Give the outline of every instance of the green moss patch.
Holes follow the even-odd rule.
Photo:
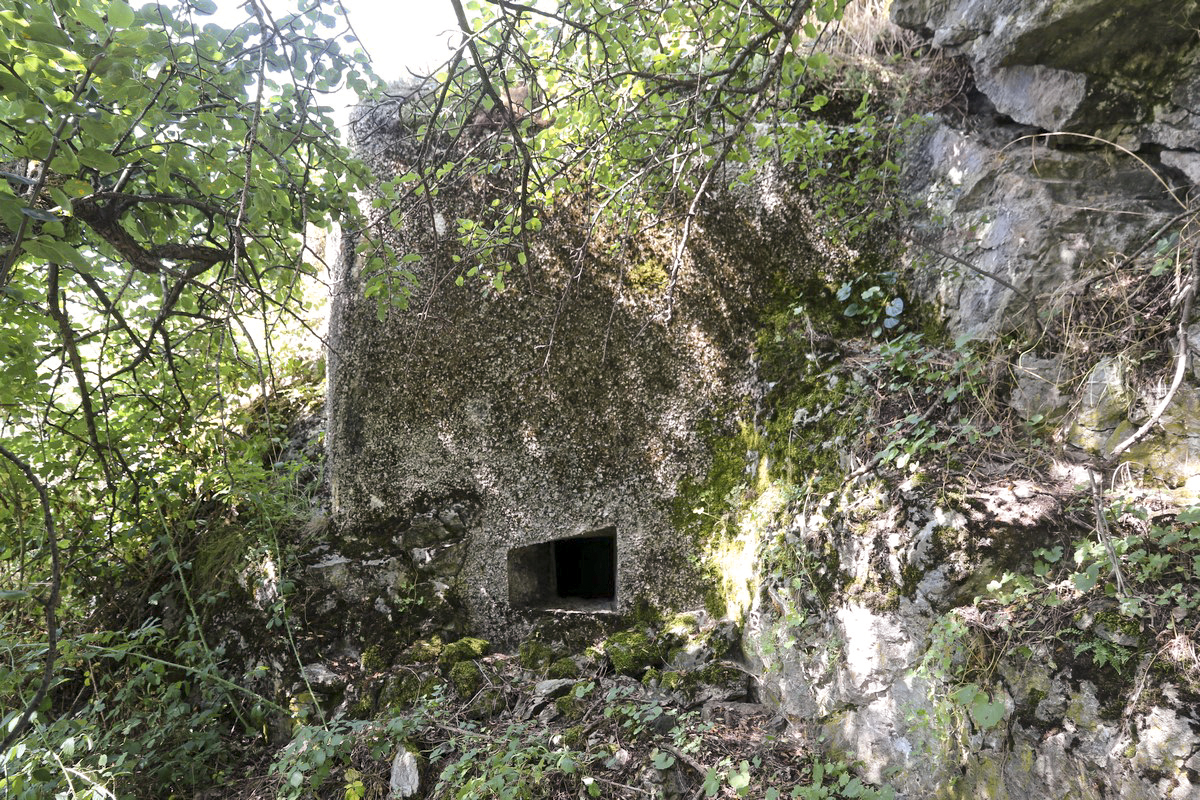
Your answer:
[[[464,698],[472,697],[482,685],[484,679],[482,671],[478,664],[469,660],[464,660],[453,665],[450,669],[449,677],[451,684],[458,695]]]
[[[553,679],[559,679],[574,678],[579,676],[579,669],[574,660],[565,656],[553,662],[547,670],[547,677]]]
[[[486,655],[489,650],[489,643],[482,639],[471,637],[465,637],[445,646],[438,657],[438,665],[444,669],[449,669],[464,661],[472,661]]]
[[[555,659],[555,651],[547,645],[539,641],[531,639],[524,642],[518,648],[518,662],[523,668],[540,672],[546,669]]]
[[[625,631],[614,634],[604,642],[603,651],[617,673],[638,678],[648,668],[662,665],[661,650],[653,643],[648,635],[639,631]]]

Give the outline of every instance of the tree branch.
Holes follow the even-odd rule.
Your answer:
[[[13,742],[23,735],[29,726],[32,715],[45,699],[53,679],[58,643],[57,607],[59,603],[61,579],[59,553],[56,528],[47,490],[24,460],[0,444],[0,454],[16,466],[34,488],[38,495],[43,514],[43,523],[46,531],[47,543],[51,558],[51,575],[49,596],[42,600],[44,606],[48,640],[41,681],[38,688],[18,719],[0,743],[0,753],[5,752]]]

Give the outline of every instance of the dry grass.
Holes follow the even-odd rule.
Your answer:
[[[930,46],[917,34],[900,27],[890,20],[890,0],[850,0],[840,21],[828,26],[820,36],[816,47],[831,56],[839,77],[831,79],[831,90],[867,91],[890,98],[898,117],[931,112],[965,111],[965,95],[971,84],[971,73],[963,58],[946,54]]]
[[[918,36],[901,28],[891,21],[889,11],[892,0],[850,0],[832,36],[832,47],[843,54],[865,60],[875,60],[880,54],[909,54],[922,44]]]

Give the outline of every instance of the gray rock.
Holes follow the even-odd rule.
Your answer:
[[[1200,153],[1189,151],[1164,150],[1160,155],[1161,160],[1164,165],[1180,170],[1193,184],[1200,184]]]
[[[1194,721],[1180,715],[1174,710],[1156,706],[1139,719],[1136,751],[1132,760],[1134,768],[1146,772],[1173,775],[1179,771],[1200,745],[1200,731]]]
[[[1062,394],[1061,387],[1065,377],[1060,357],[1040,358],[1030,353],[1020,355],[1013,371],[1014,387],[1009,399],[1009,404],[1025,421],[1037,418],[1049,422],[1056,420],[1065,412],[1070,402],[1070,398]]]
[[[978,86],[996,106],[997,110],[1018,122],[1054,131],[1065,129],[1079,111],[1085,100],[1088,81],[1087,76],[1080,73],[1037,65],[996,66],[986,63],[978,66],[976,76]]]
[[[407,798],[414,797],[420,789],[420,776],[419,763],[417,757],[405,747],[401,746],[392,763],[389,785],[391,798]]]
[[[1193,33],[1200,21],[1200,4],[1184,0],[895,0],[890,7],[895,22],[929,37],[935,46],[966,55],[974,65],[978,87],[995,105],[997,110],[1017,121],[1049,131],[1067,130],[1118,137],[1135,149],[1140,142],[1153,142],[1172,148],[1194,148],[1200,139],[1197,112],[1199,51]]]
[[[307,683],[316,688],[329,689],[344,686],[348,680],[343,676],[339,675],[323,663],[313,663],[304,666],[302,670],[303,676]]]
[[[538,682],[534,687],[534,695],[543,698],[556,699],[569,693],[576,682],[574,679],[549,679]]]
[[[913,182],[908,191],[944,221],[941,225],[913,232],[915,238],[957,258],[947,258],[919,246],[911,253],[919,268],[917,287],[923,296],[941,306],[953,334],[982,340],[1020,325],[1032,327],[1033,314],[1061,304],[1063,298],[1082,291],[1092,269],[1106,258],[1137,249],[1148,234],[1179,211],[1154,174],[1132,159],[1109,160],[1085,151],[1054,149],[1035,139],[1009,146],[1024,130],[984,125],[970,133],[933,123],[912,147]]]

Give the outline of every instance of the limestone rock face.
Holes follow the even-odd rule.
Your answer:
[[[1190,700],[1170,685],[1158,688],[1151,702],[1122,701],[1110,683],[1098,682],[1089,662],[1047,642],[1020,653],[1019,648],[987,650],[986,639],[962,638],[964,630],[986,631],[1002,643],[1008,621],[981,611],[971,600],[1032,548],[1055,541],[1060,510],[1054,496],[1027,485],[978,487],[965,514],[939,506],[920,491],[901,491],[865,519],[854,511],[855,505],[881,502],[866,489],[781,518],[790,557],[800,563],[830,560],[821,549],[827,541],[836,544],[838,577],[820,598],[806,597],[793,580],[765,575],[745,626],[744,648],[759,676],[760,691],[790,722],[860,760],[864,779],[892,784],[898,797],[1027,800],[1051,797],[1196,798],[1195,766],[1200,765],[1200,724]],[[959,669],[980,652],[988,652],[990,678],[986,690],[967,685]],[[1124,635],[1096,621],[1080,620],[1097,637],[1117,644]]]
[[[915,145],[910,161],[914,180],[910,190],[938,222],[916,232],[914,237],[958,258],[952,259],[918,244],[911,255],[934,268],[922,270],[923,294],[938,302],[954,332],[983,340],[1018,324],[1032,325],[1033,316],[1061,302],[1062,296],[1087,290],[1086,281],[1109,259],[1134,250],[1158,227],[1180,211],[1152,171],[1132,158],[1113,153],[1052,148],[1020,127],[982,120],[964,129],[933,121]]]
[[[1200,7],[1194,0],[1160,2],[1088,0],[897,0],[891,6],[894,21],[927,37],[934,46],[966,58],[975,78],[965,117],[932,120],[912,146],[909,159],[910,196],[929,211],[926,220],[911,229],[917,292],[941,307],[950,330],[957,336],[983,341],[1016,330],[1044,342],[1042,322],[1071,319],[1110,279],[1114,285],[1130,276],[1161,276],[1172,264],[1154,254],[1169,253],[1200,172]],[[1043,347],[1012,364],[1009,403],[1030,424],[1063,424],[1066,446],[1103,457],[1147,419],[1165,390],[1122,361],[1116,350],[1081,358]],[[1175,486],[1198,480],[1195,389],[1186,384],[1151,435],[1127,455],[1141,473]],[[1118,313],[1112,336],[1122,337]]]
[[[1200,130],[1200,71],[1200,41],[1196,34],[1200,5],[1189,0],[899,0],[892,3],[892,16],[899,25],[928,34],[936,46],[966,55],[974,65],[978,87],[1003,114],[1018,122],[1050,131],[1069,130],[1101,135],[1129,145],[1151,142],[1170,148],[1196,149]]]

